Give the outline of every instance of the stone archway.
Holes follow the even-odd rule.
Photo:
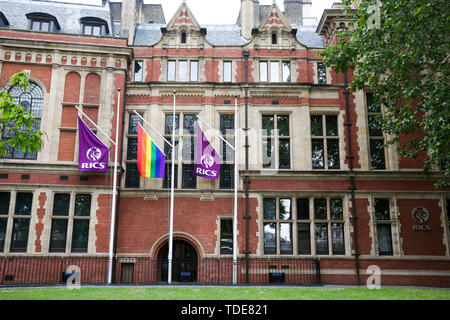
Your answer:
[[[197,280],[198,254],[194,246],[187,241],[180,239],[174,239],[173,242],[172,276],[172,282],[196,282]],[[160,248],[157,255],[158,267],[158,277],[160,281],[167,282],[168,280],[168,257],[169,245],[168,241],[166,241]]]

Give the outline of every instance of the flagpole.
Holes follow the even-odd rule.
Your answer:
[[[120,100],[120,87],[118,90],[118,96],[116,116],[116,126],[115,149],[114,163],[113,184],[113,191],[112,206],[111,215],[109,247],[109,256],[108,277],[108,285],[112,284],[112,276],[113,256],[114,236],[115,220],[116,206],[117,184],[117,165],[118,149],[119,127]]]
[[[168,265],[168,284],[171,284],[172,280],[172,268],[173,246],[173,225],[174,203],[174,186],[175,164],[175,149],[176,148],[172,147],[172,152],[171,161],[172,159],[171,168],[171,192],[170,207],[169,230],[169,242]],[[175,147],[175,136],[176,126],[175,119],[176,113],[175,115],[176,105],[176,89],[173,92],[173,108],[172,131],[172,143]]]
[[[234,163],[235,161],[234,168],[234,205],[233,228],[233,284],[237,285],[237,256],[238,252],[237,233],[237,199],[238,177],[238,147],[237,147],[239,143],[237,139],[238,125],[237,115],[238,116],[237,109],[238,111],[237,104],[237,98],[235,98],[235,108],[234,131],[235,140],[234,157]]]

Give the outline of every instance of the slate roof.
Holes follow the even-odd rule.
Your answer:
[[[69,3],[64,3],[42,0],[16,0],[12,1],[8,0],[0,0],[0,10],[9,22],[9,28],[14,29],[28,29],[28,20],[25,14],[36,12],[48,13],[56,18],[61,29],[58,31],[64,33],[69,33],[80,34],[81,32],[80,18],[87,17],[93,17],[101,19],[107,22],[110,35],[113,34],[113,29],[111,23],[111,19],[109,6],[93,5],[85,5]]]
[[[207,30],[206,38],[209,43],[214,46],[243,46],[251,42],[241,36],[241,29],[240,25],[233,25],[200,25]],[[160,41],[162,37],[161,29],[167,26],[164,24],[137,24],[134,45],[146,46],[150,46],[154,45]],[[305,26],[293,25],[292,27],[297,30],[296,37],[299,42],[307,47],[314,48],[325,48],[325,45],[322,36],[315,32],[316,26]]]
[[[134,45],[143,46],[151,46],[157,44],[161,40],[162,36],[161,28],[166,27],[166,24],[151,24],[145,23],[147,24],[137,24],[136,29],[134,41]]]
[[[241,46],[245,45],[250,42],[243,37],[242,38],[241,31],[241,25],[202,25],[201,27],[207,29],[206,39],[211,45],[218,46]]]
[[[322,36],[319,35],[316,31],[317,26],[301,25],[292,25],[292,29],[297,29],[297,32],[296,37],[299,42],[307,47],[314,48],[325,48],[325,44],[323,40]]]

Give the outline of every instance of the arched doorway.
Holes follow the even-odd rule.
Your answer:
[[[172,282],[197,282],[197,264],[198,262],[197,253],[194,247],[187,241],[177,239],[173,241],[172,275]],[[159,274],[160,280],[165,282],[168,281],[168,260],[169,244],[168,241],[160,248],[158,255],[158,264],[160,272]]]

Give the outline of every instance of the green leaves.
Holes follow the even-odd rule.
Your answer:
[[[0,132],[2,132],[3,137],[0,141],[0,156],[6,155],[7,145],[17,148],[18,147],[23,152],[29,151],[34,152],[41,150],[43,133],[39,130],[33,129],[34,117],[20,105],[16,103],[5,89],[0,89]],[[26,73],[22,71],[12,76],[9,84],[11,87],[17,84],[26,92],[29,87],[29,79]],[[6,136],[10,137],[9,139],[4,137]]]
[[[339,44],[325,49],[322,53],[324,63],[338,72],[354,69],[354,80],[348,85],[352,89],[369,89],[374,92],[375,102],[384,104],[384,113],[382,121],[383,131],[394,138],[386,144],[396,144],[401,155],[410,158],[416,157],[421,153],[426,152],[423,169],[426,176],[431,176],[436,170],[445,169],[444,176],[435,187],[449,187],[450,167],[450,90],[449,86],[450,70],[450,8],[447,0],[383,0],[379,7],[380,17],[379,28],[372,28],[367,25],[372,20],[374,0],[346,0],[342,2],[348,6],[353,3],[360,2],[353,12],[353,30],[340,33]],[[398,139],[398,137],[419,134],[422,139]],[[350,14],[350,6],[346,10]]]

